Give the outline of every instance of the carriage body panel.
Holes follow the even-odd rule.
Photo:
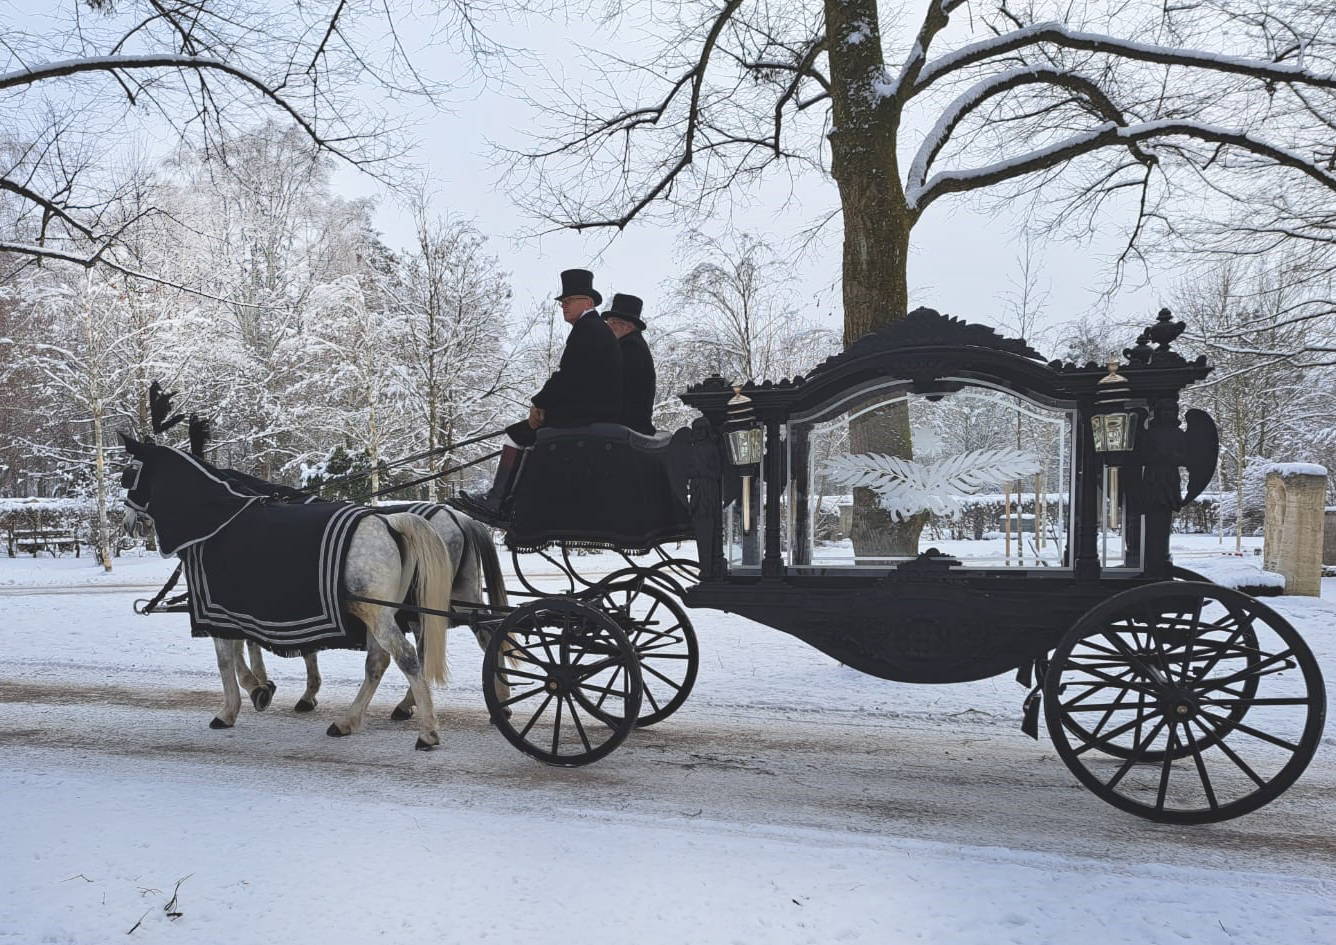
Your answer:
[[[955,683],[987,678],[1024,667],[1045,656],[1084,613],[1129,583],[1079,581],[1068,575],[956,573],[941,576],[868,578],[809,576],[776,581],[762,578],[707,582],[688,589],[685,599],[687,605],[729,611],[790,634],[842,663],[867,674],[905,683]]]

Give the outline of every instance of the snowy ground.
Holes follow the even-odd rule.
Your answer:
[[[311,717],[290,712],[302,682],[298,661],[269,660],[280,691],[263,716],[246,707],[236,729],[219,733],[206,726],[220,702],[211,646],[190,638],[184,616],[136,617],[129,606],[174,565],[157,558],[121,559],[111,575],[76,559],[0,560],[0,942],[189,942],[273,941],[293,945],[375,941],[649,943],[1209,943],[1336,943],[1336,730],[1327,736],[1306,775],[1280,799],[1250,816],[1211,827],[1164,828],[1118,812],[1080,787],[1050,747],[1018,732],[1020,689],[1009,677],[953,686],[905,686],[861,676],[776,631],[712,611],[693,612],[704,655],[695,693],[681,712],[587,769],[549,769],[514,751],[488,724],[476,681],[481,657],[465,632],[452,639],[453,683],[441,700],[444,746],[434,753],[413,752],[415,725],[387,720],[400,684],[389,674],[364,733],[336,741],[323,731],[349,701],[362,672],[357,653],[324,654],[321,705]],[[1331,701],[1336,672],[1336,579],[1325,580],[1325,599],[1273,598],[1267,602],[1296,624],[1322,660]],[[1181,563],[1209,574],[1215,540],[1191,539],[1178,549]]]

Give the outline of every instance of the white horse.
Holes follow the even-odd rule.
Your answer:
[[[444,683],[446,617],[427,613],[419,614],[423,635],[423,659],[395,622],[396,608],[353,599],[358,597],[404,602],[415,585],[419,604],[436,611],[448,611],[454,568],[447,548],[425,519],[408,513],[363,516],[353,527],[337,588],[345,612],[365,624],[367,653],[364,680],[347,714],[328,728],[329,735],[347,735],[361,728],[367,707],[391,658],[407,678],[414,703],[421,710],[416,748],[426,750],[440,745],[440,735],[429,683]],[[122,436],[134,462],[125,479],[127,528],[133,529],[141,517],[153,522],[164,555],[180,553],[214,536],[263,498],[236,491],[207,464],[171,447],[140,443]],[[210,727],[228,728],[234,725],[241,705],[238,677],[241,640],[213,638],[226,702]]]
[[[464,514],[444,506],[421,503],[405,507],[427,519],[448,550],[451,559],[456,565],[451,593],[452,606],[474,604],[502,608],[508,606],[508,598],[497,552],[488,527]],[[239,655],[237,660],[238,680],[250,695],[255,708],[262,711],[268,706],[277,687],[269,677],[261,645],[247,640],[246,649],[249,660]],[[294,712],[303,713],[313,711],[318,703],[317,695],[322,684],[317,655],[312,652],[303,655],[306,679],[305,689],[294,706]],[[415,699],[411,687],[389,717],[397,721],[412,718],[415,706]],[[510,697],[509,687],[499,675],[493,683],[502,703]],[[481,648],[486,649],[488,637],[484,631],[474,628],[474,633]],[[254,488],[258,480],[251,479],[249,484]],[[226,477],[231,470],[220,470]]]

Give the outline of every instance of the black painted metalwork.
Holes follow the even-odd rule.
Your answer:
[[[761,568],[730,568],[722,555],[726,478],[714,459],[733,389],[722,377],[710,377],[681,396],[703,415],[692,428],[697,461],[688,471],[693,523],[703,553],[702,580],[685,595],[689,605],[728,609],[789,632],[846,663],[874,674],[907,681],[944,682],[980,678],[1022,666],[1051,649],[1081,614],[1117,590],[1170,577],[1169,528],[1172,511],[1185,498],[1159,485],[1177,479],[1181,465],[1194,470],[1193,480],[1209,479],[1215,459],[1207,437],[1197,439],[1212,455],[1198,456],[1187,445],[1191,438],[1177,427],[1177,400],[1180,390],[1210,373],[1203,358],[1188,362],[1169,347],[1183,329],[1164,312],[1145,333],[1132,361],[1117,368],[1126,379],[1127,409],[1152,420],[1143,444],[1123,463],[1125,488],[1139,527],[1124,532],[1138,543],[1121,570],[1102,574],[1098,541],[1103,464],[1093,445],[1089,423],[1107,367],[1048,362],[1022,341],[921,308],[883,332],[858,341],[802,378],[747,383],[742,388],[766,426],[765,499],[765,553]],[[804,457],[805,443],[785,443],[783,432],[794,417],[823,419],[839,415],[862,390],[885,389],[888,382],[901,382],[907,391],[928,396],[978,385],[1006,391],[1051,408],[1074,411],[1075,518],[1069,568],[1041,574],[1020,569],[964,569],[920,559],[876,572],[845,573],[811,568],[801,549],[786,562],[779,543],[786,493],[804,522],[811,502],[805,461],[787,471],[785,447]]]

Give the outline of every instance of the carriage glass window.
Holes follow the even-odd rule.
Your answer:
[[[1075,412],[1069,405],[1047,405],[975,380],[944,379],[922,393],[900,380],[851,393],[804,416],[792,418],[787,431],[790,476],[786,507],[789,520],[788,566],[802,568],[887,568],[934,548],[968,566],[1003,568],[1068,568],[1074,471],[1072,465]]]

